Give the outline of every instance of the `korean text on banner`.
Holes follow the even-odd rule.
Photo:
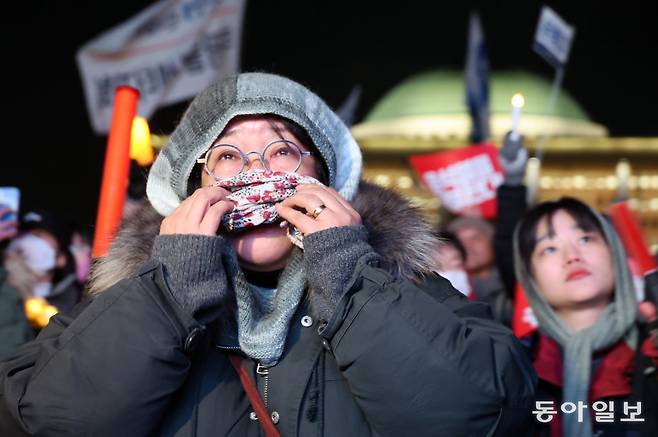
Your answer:
[[[533,45],[533,49],[555,68],[565,65],[568,59],[575,32],[575,29],[564,21],[557,13],[547,6],[543,6],[537,26]]]
[[[451,212],[456,214],[477,209],[483,218],[493,218],[496,214],[496,189],[503,181],[503,173],[497,158],[498,151],[496,147],[490,144],[483,144],[476,147],[469,146],[459,149],[440,152],[424,155],[410,156],[410,163],[419,177],[434,195],[439,198],[445,208]]]
[[[194,96],[214,80],[238,72],[239,66],[241,31],[245,0],[160,0],[135,16],[104,33],[82,46],[77,53],[77,60],[93,130],[99,134],[105,134],[109,131],[115,87],[126,84],[140,90],[138,114],[147,118],[159,107],[179,102]]]

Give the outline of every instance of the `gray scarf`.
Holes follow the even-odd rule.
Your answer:
[[[608,348],[623,338],[633,350],[637,347],[637,330],[635,326],[637,305],[633,282],[626,261],[626,255],[617,234],[607,220],[594,211],[592,211],[600,222],[613,257],[615,276],[615,287],[614,300],[606,308],[594,325],[578,332],[571,331],[560,319],[542,297],[535,282],[521,259],[518,241],[518,225],[514,237],[514,251],[516,276],[526,293],[530,305],[539,323],[539,329],[562,347],[564,352],[563,384],[563,402],[588,402],[593,353]],[[563,435],[571,437],[592,437],[591,421],[587,415],[581,423],[575,413],[565,415],[563,422]]]
[[[289,323],[299,304],[306,288],[306,277],[303,259],[303,251],[295,248],[290,260],[279,278],[278,285],[270,298],[255,286],[248,283],[243,272],[239,267],[237,257],[234,251],[230,250],[231,261],[227,263],[227,275],[233,284],[237,305],[237,313],[235,317],[237,321],[238,340],[241,350],[250,357],[257,360],[264,366],[272,366],[277,364],[282,354],[289,327]]]

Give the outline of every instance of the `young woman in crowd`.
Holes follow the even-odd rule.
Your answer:
[[[658,436],[658,373],[655,366],[658,361],[658,336],[645,336],[647,331],[639,322],[636,295],[623,248],[609,221],[580,201],[572,198],[563,198],[559,200],[540,203],[526,213],[515,234],[515,258],[517,278],[525,290],[530,304],[539,323],[539,332],[530,341],[534,366],[539,379],[535,436]],[[635,410],[640,410],[641,421],[627,421]],[[649,310],[654,306],[644,302]]]

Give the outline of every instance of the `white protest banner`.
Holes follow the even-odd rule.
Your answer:
[[[192,97],[217,78],[237,73],[239,66],[241,31],[245,0],[160,0],[140,13],[87,43],[79,49],[76,56],[83,84],[87,105],[93,128],[100,135],[109,131],[115,87],[125,84],[140,89],[140,98],[137,114],[148,118],[159,107],[175,103]]]
[[[541,12],[535,34],[533,47],[535,51],[547,60],[555,68],[562,66],[567,62],[575,32],[575,29],[564,21],[557,13],[547,6],[543,6]]]

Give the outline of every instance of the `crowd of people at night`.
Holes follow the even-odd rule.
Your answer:
[[[455,214],[432,225],[401,193],[364,181],[362,153],[348,126],[318,95],[299,83],[275,74],[249,71],[217,81],[195,96],[149,170],[145,185],[134,190],[107,255],[92,258],[92,231],[51,211],[40,209],[15,211],[0,205],[0,390],[0,436],[260,436],[658,436],[658,317],[653,280],[634,282],[625,248],[609,216],[571,195],[529,204],[524,179],[528,155],[522,139],[504,138],[498,156],[504,179],[496,189],[497,213],[493,220],[471,213]],[[523,290],[537,326],[521,337],[512,332],[518,288]]]

